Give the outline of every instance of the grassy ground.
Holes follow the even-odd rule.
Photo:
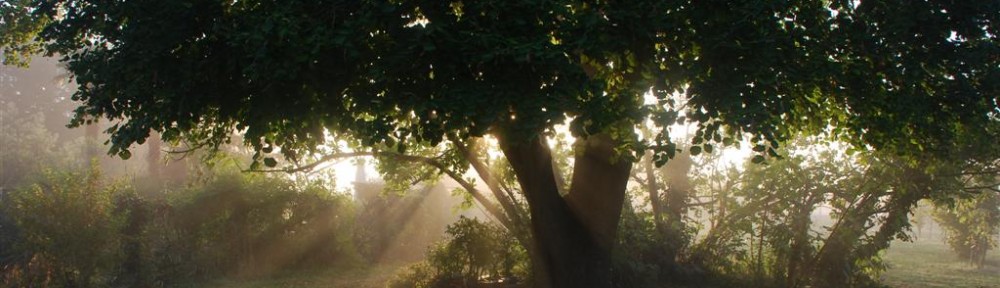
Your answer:
[[[923,240],[916,243],[894,242],[884,257],[889,267],[882,277],[883,283],[892,287],[905,288],[938,287],[1000,288],[1000,251],[990,251],[987,257],[987,265],[982,269],[977,269],[957,259],[945,244],[937,240]],[[244,281],[224,279],[196,284],[190,287],[223,288],[242,288],[331,287],[381,288],[401,270],[408,265],[404,263],[398,264],[383,264],[368,268],[350,268],[338,267],[325,270],[305,271],[261,279]]]
[[[887,252],[884,258],[889,267],[883,277],[883,282],[893,287],[1000,287],[1000,253],[994,249],[987,254],[986,266],[981,269],[977,269],[959,260],[949,249],[947,245],[938,240],[923,240],[915,243],[895,242]]]
[[[191,287],[220,288],[265,288],[320,287],[382,288],[386,287],[387,282],[393,278],[407,264],[383,264],[367,268],[331,268],[326,270],[304,271],[262,279],[244,281],[227,279],[220,279],[206,283],[198,283]]]

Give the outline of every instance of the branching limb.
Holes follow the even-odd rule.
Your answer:
[[[436,159],[427,157],[401,154],[400,153],[381,151],[373,151],[371,152],[351,152],[339,153],[327,155],[309,164],[294,167],[279,169],[253,169],[243,170],[246,172],[279,172],[292,173],[296,172],[309,171],[321,164],[338,159],[368,156],[377,157],[384,157],[407,162],[420,163],[434,167],[452,179],[470,193],[476,201],[480,203],[486,210],[490,214],[507,227],[512,224],[499,207],[487,198],[471,183],[466,180],[460,175]]]
[[[514,201],[512,193],[502,187],[491,171],[475,152],[479,150],[471,150],[478,148],[478,142],[474,139],[469,139],[468,141],[472,149],[460,141],[452,140],[456,148],[470,164],[480,177],[487,185],[499,203],[507,212],[509,221],[521,223],[525,223],[520,217],[519,209]],[[514,228],[513,225],[507,228]]]

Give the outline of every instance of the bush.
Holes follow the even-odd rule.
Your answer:
[[[494,285],[488,287],[519,287],[518,284],[529,272],[527,253],[518,243],[514,237],[501,227],[491,223],[485,223],[475,219],[462,217],[457,221],[447,227],[448,240],[431,247],[428,252],[428,260],[412,266],[391,282],[389,287],[476,287]]]
[[[4,265],[0,271],[0,287],[142,287],[165,286],[223,276],[242,277],[263,276],[286,269],[358,263],[359,259],[353,241],[355,219],[352,201],[349,196],[333,193],[317,184],[297,184],[284,178],[232,173],[224,173],[205,183],[177,191],[138,193],[121,185],[105,184],[96,166],[85,173],[67,172],[47,172],[43,181],[4,196],[0,224],[0,230],[13,232],[0,238],[5,244],[0,251]]]
[[[122,221],[114,216],[111,199],[123,190],[121,186],[102,183],[99,169],[93,168],[85,173],[59,172],[46,172],[43,181],[11,193],[6,211],[16,224],[21,236],[13,249],[25,256],[26,261],[4,268],[3,284],[10,286],[53,287],[88,287],[109,285],[114,265],[119,259],[117,243],[121,240],[115,232]]]
[[[162,283],[174,279],[207,278],[219,276],[242,277],[264,276],[284,269],[328,265],[339,263],[354,263],[359,258],[352,240],[354,219],[353,204],[348,196],[335,194],[315,184],[298,187],[287,179],[239,174],[225,174],[204,185],[173,193],[166,203],[163,215],[153,225],[160,227],[154,231],[150,241],[154,242],[152,255],[160,270],[156,278]]]
[[[435,268],[431,266],[425,261],[413,265],[401,272],[386,285],[390,288],[417,288],[434,287],[435,275]]]
[[[655,287],[661,280],[666,278],[663,271],[669,268],[670,261],[664,257],[666,249],[663,235],[657,232],[649,213],[636,212],[630,203],[625,203],[618,229],[618,242],[612,256],[613,276],[616,287]]]

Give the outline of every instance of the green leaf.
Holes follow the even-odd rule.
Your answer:
[[[690,148],[690,152],[692,156],[694,156],[699,155],[702,151],[702,147],[700,146],[693,146]]]
[[[264,164],[268,167],[274,167],[277,165],[277,161],[273,158],[271,157],[269,157],[264,159]]]
[[[761,155],[755,155],[751,160],[752,163],[757,164],[763,163],[765,161],[765,157]]]
[[[769,148],[768,150],[767,148],[768,155],[775,158],[780,157],[780,156],[775,149],[771,148]]]
[[[130,151],[128,150],[123,150],[118,153],[118,156],[124,160],[128,160],[132,155]]]
[[[730,137],[726,137],[724,138],[723,138],[722,142],[724,146],[731,146],[733,143],[734,145],[734,139]]]

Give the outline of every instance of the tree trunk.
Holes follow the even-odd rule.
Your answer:
[[[146,156],[147,168],[148,184],[152,185],[154,189],[159,189],[162,182],[161,167],[163,164],[161,163],[162,155],[161,157],[162,141],[158,135],[154,134],[147,138],[147,158]]]
[[[518,142],[499,135],[500,145],[516,175],[528,202],[531,216],[531,228],[537,253],[533,260],[535,287],[611,287],[611,255],[631,163],[623,160],[613,161],[615,142],[606,135],[591,136],[583,142],[584,151],[577,153],[570,193],[564,197],[560,195],[553,170],[551,153],[543,138],[537,137]]]
[[[647,190],[649,194],[654,221],[655,229],[660,233],[665,233],[666,230],[663,224],[662,215],[662,205],[656,178],[655,168],[653,156],[654,155],[652,151],[648,151],[645,156],[645,161],[643,161],[645,168]]]
[[[872,212],[880,195],[874,192],[869,192],[861,196],[858,204],[848,207],[828,235],[814,258],[814,264],[811,268],[813,287],[847,287],[850,280],[849,270],[851,266],[850,262],[854,259],[852,254],[855,250],[858,239],[865,233],[865,223]]]
[[[85,134],[84,154],[85,160],[83,164],[86,168],[93,161],[99,161],[100,153],[99,155],[100,145],[98,144],[99,128],[99,122],[95,120],[94,122],[85,125]]]
[[[665,216],[662,233],[665,243],[663,267],[667,269],[667,273],[677,273],[677,256],[688,242],[688,236],[685,231],[684,217],[687,213],[688,197],[692,186],[689,177],[689,173],[693,165],[693,161],[687,149],[679,152],[669,161],[662,168],[665,183],[668,188],[660,205],[663,205]]]

